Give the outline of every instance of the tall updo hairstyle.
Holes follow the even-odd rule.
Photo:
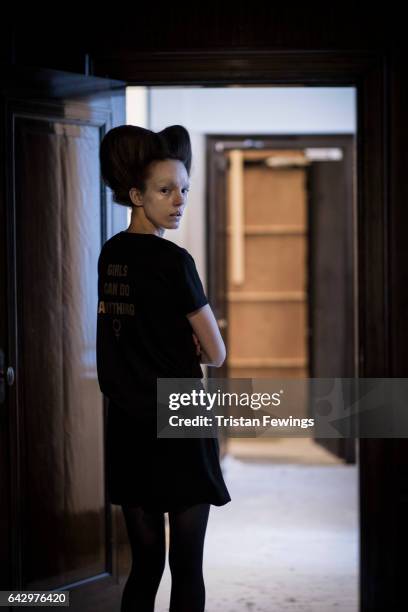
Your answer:
[[[172,125],[159,132],[154,132],[139,126],[127,125],[122,125],[111,129],[104,136],[100,145],[99,155],[102,178],[104,182],[113,192],[113,201],[124,206],[133,206],[129,193],[130,189],[134,187],[144,193],[149,172],[149,164],[157,160],[176,159],[181,161],[190,175],[192,156],[190,136],[186,128],[181,125]]]

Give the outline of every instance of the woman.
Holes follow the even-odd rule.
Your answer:
[[[165,229],[178,229],[187,201],[192,154],[189,134],[183,126],[173,125],[157,133],[137,126],[124,125],[112,129],[103,138],[100,149],[101,174],[105,184],[112,189],[114,202],[132,207],[131,221],[127,230],[114,235],[103,245],[98,262],[97,368],[101,391],[108,397],[106,452],[107,486],[111,503],[121,505],[126,523],[132,555],[132,568],[123,592],[121,611],[151,612],[165,565],[165,532],[164,513],[168,512],[170,533],[169,562],[172,579],[170,612],[203,612],[205,603],[205,589],[202,570],[203,550],[210,505],[221,506],[231,501],[219,464],[219,447],[217,438],[157,438],[156,378],[203,378],[201,363],[220,367],[225,359],[225,347],[191,255],[184,249],[163,237]]]

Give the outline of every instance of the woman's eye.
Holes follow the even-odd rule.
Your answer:
[[[167,188],[161,188],[160,191],[163,192],[167,192],[170,190]],[[189,192],[189,188],[184,188],[184,190],[182,190],[186,193]]]

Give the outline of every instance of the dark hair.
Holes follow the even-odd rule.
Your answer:
[[[184,163],[186,170],[190,174],[192,156],[190,136],[186,128],[181,125],[172,125],[159,132],[154,132],[139,126],[127,125],[121,125],[109,130],[102,139],[99,152],[102,180],[113,191],[113,200],[119,204],[129,206],[133,205],[128,192],[132,187],[136,187],[143,193],[146,187],[145,182],[148,177],[150,163],[157,160],[177,159]]]

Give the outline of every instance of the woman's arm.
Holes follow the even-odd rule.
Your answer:
[[[200,356],[200,363],[204,364],[205,365],[212,365],[211,360],[208,355],[204,352],[195,333],[193,332],[192,334],[194,341],[196,345],[196,354]]]
[[[225,360],[226,354],[226,348],[210,305],[207,304],[198,310],[186,315],[200,344],[201,350],[201,363],[216,367],[221,367]]]

